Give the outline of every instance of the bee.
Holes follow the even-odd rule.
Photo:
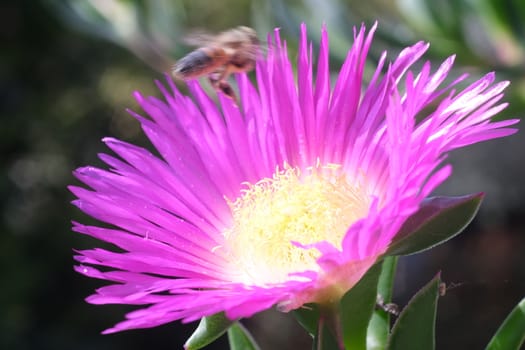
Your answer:
[[[176,79],[186,80],[195,79],[206,75],[216,91],[220,91],[234,100],[236,100],[234,91],[227,80],[230,74],[238,72],[248,72],[255,68],[255,63],[260,46],[256,33],[253,29],[245,26],[241,26],[222,32],[216,35],[202,34],[194,35],[187,38],[186,43],[199,47],[183,57],[175,63],[172,69],[172,74]]]

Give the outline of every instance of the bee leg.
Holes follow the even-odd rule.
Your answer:
[[[237,101],[235,93],[233,89],[226,79],[227,76],[226,71],[221,74],[217,75],[213,74],[208,77],[211,84],[214,88],[216,91],[220,91],[228,97],[232,99],[237,103]]]
[[[223,92],[226,96],[235,100],[236,98],[235,92],[234,91],[230,84],[226,81],[222,80],[218,82],[218,89]]]

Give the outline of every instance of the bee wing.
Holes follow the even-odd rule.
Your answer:
[[[243,51],[242,54],[245,57],[254,61],[256,61],[260,59],[265,56],[268,50],[266,46],[258,45],[253,45],[248,49]]]
[[[191,32],[184,36],[183,41],[185,44],[196,47],[207,46],[216,41],[216,35],[208,33],[208,32],[197,30],[195,30]]]

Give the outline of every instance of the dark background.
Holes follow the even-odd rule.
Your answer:
[[[117,20],[97,15],[82,17],[88,10],[73,10],[67,1],[26,1],[0,4],[0,39],[2,43],[0,62],[1,142],[0,203],[0,349],[179,349],[195,326],[175,323],[152,329],[131,331],[103,336],[100,332],[123,318],[128,306],[91,306],[82,300],[104,282],[89,279],[73,272],[73,250],[97,246],[101,243],[70,232],[70,219],[89,222],[88,218],[68,203],[74,198],[65,187],[76,182],[70,172],[77,167],[88,164],[99,165],[96,154],[105,150],[99,139],[109,135],[149,147],[136,122],[125,113],[124,108],[138,109],[130,94],[135,90],[156,95],[153,79],[162,79],[162,67],[174,57],[178,57],[188,50],[176,39],[192,27],[219,30],[242,24],[254,26],[261,34],[278,25],[294,50],[300,21],[307,22],[312,39],[316,41],[321,23],[325,21],[330,29],[333,69],[335,73],[351,42],[351,26],[377,18],[381,24],[372,56],[385,49],[395,53],[402,47],[417,40],[431,40],[432,46],[427,58],[439,61],[456,51],[458,55],[457,72],[469,71],[474,78],[495,69],[500,80],[509,78],[513,83],[505,95],[511,106],[501,117],[521,117],[525,110],[523,42],[525,15],[517,2],[501,1],[505,6],[473,11],[461,1],[443,1],[446,7],[437,9],[423,1],[419,1],[428,11],[404,8],[400,1],[388,6],[382,1],[353,2],[349,1],[226,1],[217,6],[205,1],[157,1],[166,8],[153,10],[148,1],[121,1],[139,10],[140,38],[115,29]],[[438,349],[478,349],[485,345],[506,315],[525,294],[524,177],[524,137],[520,133],[506,139],[492,141],[456,152],[450,157],[455,173],[437,193],[455,195],[484,191],[487,195],[478,217],[462,235],[431,251],[401,259],[394,300],[401,305],[440,270],[445,281],[455,284],[440,301],[437,325]],[[310,348],[309,340],[289,316],[269,310],[245,322],[264,349]],[[215,348],[228,348],[224,338]],[[487,5],[495,5],[490,1],[479,1]]]

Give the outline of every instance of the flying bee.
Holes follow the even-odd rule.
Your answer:
[[[222,32],[216,35],[200,34],[188,37],[186,42],[191,45],[199,47],[180,59],[174,65],[172,69],[172,75],[176,78],[183,80],[195,79],[203,76],[207,76],[215,90],[223,92],[227,96],[235,100],[235,93],[227,80],[230,74],[238,72],[248,72],[254,68],[257,55],[259,51],[259,41],[255,31],[251,28],[245,26],[241,26]]]

